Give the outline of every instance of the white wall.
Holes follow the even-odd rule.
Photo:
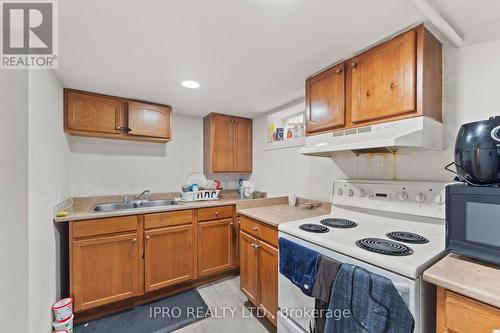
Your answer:
[[[172,123],[173,140],[167,144],[119,140],[111,140],[95,138],[70,137],[70,166],[71,192],[73,196],[86,196],[129,193],[139,193],[148,188],[153,192],[168,192],[179,191],[187,176],[192,172],[203,172],[203,122],[202,118],[178,115],[174,111]]]
[[[367,178],[421,180],[439,180],[448,181],[453,179],[452,175],[442,168],[453,160],[453,150],[455,137],[460,124],[485,119],[492,115],[500,115],[498,104],[498,96],[500,89],[500,63],[497,58],[500,53],[500,39],[492,42],[472,45],[459,49],[449,46],[444,47],[443,114],[445,150],[437,152],[420,152],[391,155],[336,156],[332,159],[327,158],[302,156],[298,152],[298,148],[290,148],[279,150],[263,151],[267,135],[266,114],[254,119],[254,172],[252,176],[257,188],[267,190],[270,195],[284,195],[294,192],[307,197],[321,199],[329,199],[333,180],[349,178]]]
[[[70,196],[69,182],[69,147],[63,129],[63,119],[62,115],[63,103],[62,87],[51,71],[47,70],[31,70],[29,76],[29,226],[28,230],[29,252],[29,312],[30,332],[51,332],[51,306],[57,298],[58,267],[57,263],[59,255],[56,250],[57,235],[54,228],[53,217],[53,206],[66,199]]]
[[[28,230],[28,92],[28,71],[14,70],[1,70],[0,77],[0,134],[2,145],[2,153],[0,157],[0,206],[2,213],[0,239],[0,262],[3,268],[0,274],[0,323],[2,332],[28,332],[27,314],[28,294],[28,244],[27,240]]]

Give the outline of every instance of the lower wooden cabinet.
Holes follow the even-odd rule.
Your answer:
[[[102,237],[74,241],[72,249],[72,261],[73,293],[76,311],[88,309],[129,298],[137,295],[139,288],[139,262],[140,254],[137,233],[133,233]]]
[[[118,309],[120,304],[147,299],[149,292],[155,298],[163,287],[169,293],[189,284],[203,283],[199,278],[207,277],[207,281],[217,274],[233,271],[237,266],[235,240],[235,230],[238,230],[234,222],[235,205],[210,208],[215,216],[226,217],[198,222],[196,209],[191,209],[167,212],[98,219],[85,221],[71,222],[69,227],[70,255],[70,295],[74,300],[74,312],[79,313],[99,307],[120,301],[129,300],[117,304]],[[209,211],[200,210],[203,216],[211,216]]]
[[[233,227],[234,223],[232,218],[226,219],[203,222],[198,223],[198,275],[201,277],[206,276],[230,269],[233,267]]]
[[[257,265],[258,259],[257,252],[255,247],[258,242],[257,239],[243,232],[240,232],[240,244],[239,248],[240,254],[240,288],[252,304],[257,304],[258,296],[258,278]]]
[[[195,261],[192,259],[194,254],[193,247],[193,224],[156,229],[145,231],[145,247],[144,251],[145,261],[145,292],[150,291],[189,281],[194,279],[195,267]]]
[[[239,248],[240,254],[240,289],[247,297],[250,302],[254,305],[276,326],[276,322],[278,293],[278,250],[276,246],[278,239],[278,233],[276,229],[272,227],[242,216],[241,219],[240,244]]]
[[[278,250],[264,242],[260,241],[257,245],[257,253],[258,289],[258,306],[273,323],[276,324],[276,316],[278,308],[277,306],[278,274]]]
[[[437,294],[436,333],[500,333],[500,309],[455,293],[440,287],[437,287]]]

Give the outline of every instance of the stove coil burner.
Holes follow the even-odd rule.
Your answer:
[[[407,243],[418,244],[424,244],[429,242],[430,241],[426,238],[420,235],[414,233],[401,231],[396,231],[388,233],[387,232],[386,236],[394,240],[403,242]]]
[[[320,223],[326,226],[334,228],[353,228],[357,226],[357,223],[354,222],[350,220],[337,218],[327,218],[322,220],[321,219]]]
[[[321,225],[315,224],[303,224],[298,227],[302,230],[315,233],[325,233],[329,231],[330,230],[326,227]]]
[[[403,244],[388,240],[377,238],[367,238],[356,241],[356,245],[359,247],[365,249],[369,251],[386,255],[397,256],[405,256],[413,254],[413,250],[407,246]]]

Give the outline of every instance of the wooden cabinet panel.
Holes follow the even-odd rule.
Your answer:
[[[306,80],[306,127],[307,133],[313,133],[331,130],[345,126],[345,79],[344,62],[320,74]]]
[[[75,311],[83,310],[137,296],[139,288],[139,248],[137,233],[72,241],[72,264],[73,296],[75,304]]]
[[[236,118],[234,126],[235,128],[235,134],[234,138],[235,142],[234,157],[234,165],[233,172],[252,173],[252,120],[243,118]]]
[[[351,119],[354,124],[416,111],[416,30],[411,30],[356,57],[350,60],[352,93],[351,100]]]
[[[206,221],[218,219],[223,219],[232,218],[234,210],[234,206],[230,205],[226,205],[228,206],[222,206],[203,208],[198,209],[198,221],[203,222],[201,221]]]
[[[277,306],[278,294],[278,250],[264,242],[258,242],[258,273],[259,289],[258,306],[265,314],[274,325],[276,325]]]
[[[212,150],[212,168],[213,172],[229,172],[233,171],[235,155],[234,157],[235,144],[234,135],[235,137],[234,119],[231,117],[216,115],[213,118],[213,142],[214,142]]]
[[[313,135],[337,130],[354,128],[420,116],[425,116],[442,122],[442,44],[422,24],[413,29],[372,47],[360,54],[311,77],[306,80],[306,135]]]
[[[162,288],[183,282],[189,281],[194,279],[194,274],[195,260],[193,248],[193,225],[184,225],[182,226],[170,227],[145,231],[145,290],[150,291]]]
[[[255,246],[258,242],[257,239],[243,232],[240,232],[240,244],[239,248],[240,254],[240,289],[248,298],[248,299],[252,304],[257,305],[258,300],[257,259],[257,250]]]
[[[146,214],[144,220],[144,225],[145,229],[149,229],[163,227],[174,226],[193,223],[193,210],[183,210],[177,211],[160,213]]]
[[[241,229],[247,233],[264,241],[273,246],[278,247],[278,233],[277,229],[252,219],[245,216],[240,216],[241,225]]]
[[[66,113],[65,126],[67,130],[98,132],[113,134],[121,134],[119,127],[124,126],[122,115],[124,111],[124,104],[123,100],[96,95],[71,91],[66,91],[65,100]]]
[[[144,136],[149,137],[154,137],[166,139],[171,139],[171,133],[170,125],[171,121],[171,108],[168,106],[164,106],[133,101],[128,101],[128,126],[129,128],[128,135]]]
[[[252,120],[250,119],[219,114],[210,114],[204,118],[204,169],[205,173],[231,172],[250,173],[252,170]]]
[[[500,309],[488,305],[457,294],[449,291],[442,288],[438,287],[437,300],[437,319],[436,332],[439,333],[447,332],[452,333],[467,333],[471,332],[478,333],[492,333],[495,329],[500,330]]]
[[[231,269],[233,264],[233,249],[232,238],[233,220],[231,219],[212,221],[198,224],[198,274],[200,277],[209,275],[226,270]]]
[[[73,230],[72,232],[73,238],[79,238],[93,236],[100,236],[108,234],[128,232],[135,232],[138,227],[138,220],[137,216],[127,216],[123,217],[119,217],[99,219],[94,220],[80,221],[72,225]]]
[[[64,89],[64,131],[73,135],[144,141],[165,142],[171,140],[171,106],[163,105],[133,101],[129,99],[69,89]]]

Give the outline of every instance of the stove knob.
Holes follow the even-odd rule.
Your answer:
[[[353,189],[349,189],[348,194],[350,197],[354,196],[354,190]]]
[[[436,204],[440,205],[444,203],[442,199],[442,195],[438,194],[440,195],[436,195],[433,200],[435,204]]]
[[[405,201],[408,200],[408,194],[405,192],[400,192],[398,195],[398,199],[401,201]]]
[[[364,198],[366,194],[365,190],[361,189],[359,193],[359,196],[363,198],[363,196]]]
[[[338,193],[339,196],[342,196],[343,194],[343,189],[339,188],[337,193]]]
[[[422,203],[426,200],[426,196],[422,193],[420,193],[416,195],[415,199],[418,203]]]

